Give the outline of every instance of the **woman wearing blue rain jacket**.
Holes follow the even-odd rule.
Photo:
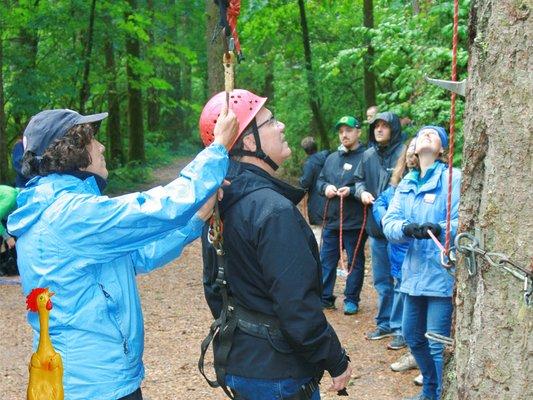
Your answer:
[[[222,183],[229,163],[226,149],[235,139],[237,123],[233,112],[222,112],[214,132],[215,143],[201,152],[172,183],[143,192],[110,198],[101,194],[108,174],[104,156],[104,148],[95,137],[100,123],[108,113],[83,116],[73,110],[45,110],[33,117],[24,133],[25,152],[22,170],[27,177],[34,176],[17,198],[18,209],[8,219],[8,231],[17,238],[18,262],[24,295],[37,287],[47,287],[55,293],[49,328],[53,347],[61,354],[64,367],[63,385],[66,399],[73,400],[90,399],[109,400],[122,399],[135,400],[142,399],[140,387],[144,374],[142,359],[144,340],[143,318],[135,276],[163,266],[180,255],[185,245],[200,236],[205,220],[211,215],[215,193]],[[37,313],[29,313],[28,320],[34,331],[34,348],[38,340],[39,323]]]
[[[424,383],[422,392],[411,400],[435,400],[440,399],[443,362],[443,345],[426,339],[424,334],[428,331],[446,336],[450,336],[454,278],[441,266],[440,251],[428,234],[429,229],[442,243],[445,237],[446,221],[446,205],[449,175],[443,152],[449,143],[444,128],[432,126],[425,126],[417,134],[415,151],[419,160],[419,170],[412,171],[401,181],[383,220],[384,233],[388,240],[394,243],[402,243],[411,242],[402,266],[402,282],[400,290],[405,293],[402,326],[403,333],[408,345],[420,368]],[[451,231],[452,239],[456,232],[457,226],[461,173],[454,168],[452,184]]]

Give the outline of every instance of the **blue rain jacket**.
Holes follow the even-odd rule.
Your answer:
[[[402,277],[401,292],[414,296],[452,297],[454,278],[440,265],[440,250],[431,239],[425,239],[419,240],[406,237],[401,229],[405,224],[430,222],[440,224],[442,231],[439,240],[444,243],[446,224],[446,201],[448,190],[448,171],[446,165],[437,161],[431,170],[431,175],[421,183],[418,178],[418,171],[408,173],[404,179],[399,184],[391,203],[383,220],[383,228],[386,238],[392,243],[404,243],[411,242],[402,266]],[[451,228],[452,240],[457,231],[461,173],[458,169],[453,169],[452,192]]]
[[[18,261],[24,296],[34,287],[47,287],[57,294],[52,298],[53,308],[50,313],[50,334],[53,345],[63,358],[65,399],[74,400],[88,399],[113,400],[130,394],[139,387],[144,376],[142,358],[144,343],[143,317],[135,276],[163,266],[180,255],[184,246],[199,236],[204,224],[195,214],[200,207],[220,186],[228,168],[228,155],[222,145],[212,145],[200,153],[181,173],[179,177],[166,186],[113,198],[101,195],[93,177],[84,180],[68,175],[53,174],[32,179],[18,197],[18,208],[8,219],[8,231],[17,238]],[[38,313],[29,312],[28,319],[34,331],[34,350],[37,346],[39,328]]]
[[[389,242],[387,245],[388,256],[391,267],[391,275],[395,278],[401,278],[401,270],[404,259],[410,244],[409,242],[403,243],[395,243]],[[381,228],[382,219],[385,215],[394,195],[396,187],[390,186],[379,195],[372,207],[372,211],[374,218]]]

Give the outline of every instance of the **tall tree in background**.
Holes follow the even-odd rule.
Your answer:
[[[93,40],[94,22],[95,16],[96,0],[92,0],[89,18],[89,22],[87,31],[85,45],[83,55],[84,65],[81,89],[80,89],[79,112],[83,115],[85,112],[85,107],[89,94],[90,88],[89,77],[91,61],[91,56],[93,45]]]
[[[219,36],[212,40],[213,33],[217,28],[219,20],[219,10],[212,0],[205,0],[206,4],[207,18],[206,31],[207,53],[208,77],[207,92],[207,98],[208,98],[224,89],[224,73],[222,65],[222,59],[224,48],[222,40]]]
[[[298,0],[300,15],[300,23],[302,31],[302,36],[303,44],[308,87],[310,105],[313,115],[314,123],[321,139],[321,145],[324,149],[329,147],[329,138],[325,128],[321,112],[320,102],[312,65],[312,58],[306,14],[305,9],[305,4],[303,0]]]
[[[6,183],[8,180],[8,153],[7,142],[6,123],[4,103],[4,95],[3,64],[3,28],[1,23],[0,25],[0,183]],[[4,11],[0,7],[0,11]]]
[[[468,70],[469,82],[465,114],[462,193],[460,211],[460,231],[473,232],[476,227],[482,230],[485,250],[504,254],[529,270],[533,256],[533,209],[531,205],[531,190],[533,183],[531,171],[533,139],[531,84],[531,67],[533,63],[531,19],[531,8],[525,3],[512,0],[475,0],[470,14],[469,41],[470,57]],[[523,282],[498,267],[491,267],[478,257],[478,273],[470,278],[461,262],[457,269],[456,324],[454,362],[449,365],[445,376],[451,377],[443,399],[533,399],[533,386],[531,368],[533,344],[533,307],[526,308],[523,298]]]
[[[364,74],[364,89],[365,103],[367,108],[376,105],[376,80],[372,68],[374,60],[374,50],[371,44],[371,38],[368,31],[365,36],[366,38],[366,44],[367,50],[365,54],[363,62]],[[364,27],[368,29],[368,30],[373,29],[374,25],[373,6],[373,0],[364,0],[364,4],[363,17]]]
[[[127,63],[126,65],[128,85],[128,119],[129,141],[128,157],[130,161],[145,161],[144,134],[142,104],[142,93],[141,89],[140,78],[135,65],[140,58],[140,42],[135,29],[129,29],[127,33],[126,42]],[[132,24],[136,24],[132,17],[137,10],[137,0],[127,0],[130,6],[130,10],[126,16],[126,20]]]
[[[112,167],[123,165],[125,160],[122,142],[120,119],[120,103],[117,85],[116,81],[117,77],[114,46],[111,32],[106,32],[104,43],[104,47],[106,79],[106,95],[107,99],[109,116],[107,119],[107,128],[106,132],[107,142],[108,158]],[[106,25],[111,27],[111,18],[107,14],[104,18],[108,22]]]
[[[159,114],[160,108],[156,88],[152,85],[150,85],[147,90],[147,129],[150,131],[154,131],[158,129],[159,125]],[[148,44],[150,48],[155,46],[155,12],[154,7],[153,0],[147,0],[147,6],[150,18],[152,22],[152,26],[151,26],[148,31],[149,40]],[[157,76],[157,67],[154,61],[154,75]]]

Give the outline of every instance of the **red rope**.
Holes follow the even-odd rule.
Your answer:
[[[237,25],[237,19],[240,14],[240,6],[241,8],[240,0],[230,0],[229,5],[227,11],[227,19],[231,29],[231,33],[234,39],[236,53],[241,54],[241,49],[238,34],[236,29]]]
[[[319,251],[321,250],[323,242],[323,234],[326,223],[327,217],[327,213],[329,205],[330,199],[328,198],[326,198],[326,200],[323,213],[323,218],[321,230],[320,240]]]
[[[448,168],[449,175],[448,184],[446,215],[446,227],[445,244],[444,246],[446,255],[448,255],[450,250],[451,232],[451,216],[452,194],[452,180],[453,168],[454,146],[456,111],[456,93],[452,92],[451,96],[450,131],[449,145]],[[458,24],[459,4],[459,0],[454,0],[453,30],[452,49],[452,81],[457,81],[457,58],[458,36]]]
[[[354,266],[356,257],[357,257],[362,241],[363,236],[365,231],[367,218],[367,205],[363,205],[363,220],[362,224],[355,249],[352,257],[352,261],[348,271],[348,276],[353,270]]]
[[[340,257],[341,269],[346,270],[344,259],[343,244],[343,208],[344,198],[340,197],[340,211],[339,232],[339,255]]]

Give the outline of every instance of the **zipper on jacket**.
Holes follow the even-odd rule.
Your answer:
[[[121,330],[120,328],[119,330],[123,343],[123,351],[126,356],[129,352],[127,341],[124,335]],[[105,290],[103,285],[100,282],[99,285],[106,299],[110,299],[111,297],[109,293]]]

